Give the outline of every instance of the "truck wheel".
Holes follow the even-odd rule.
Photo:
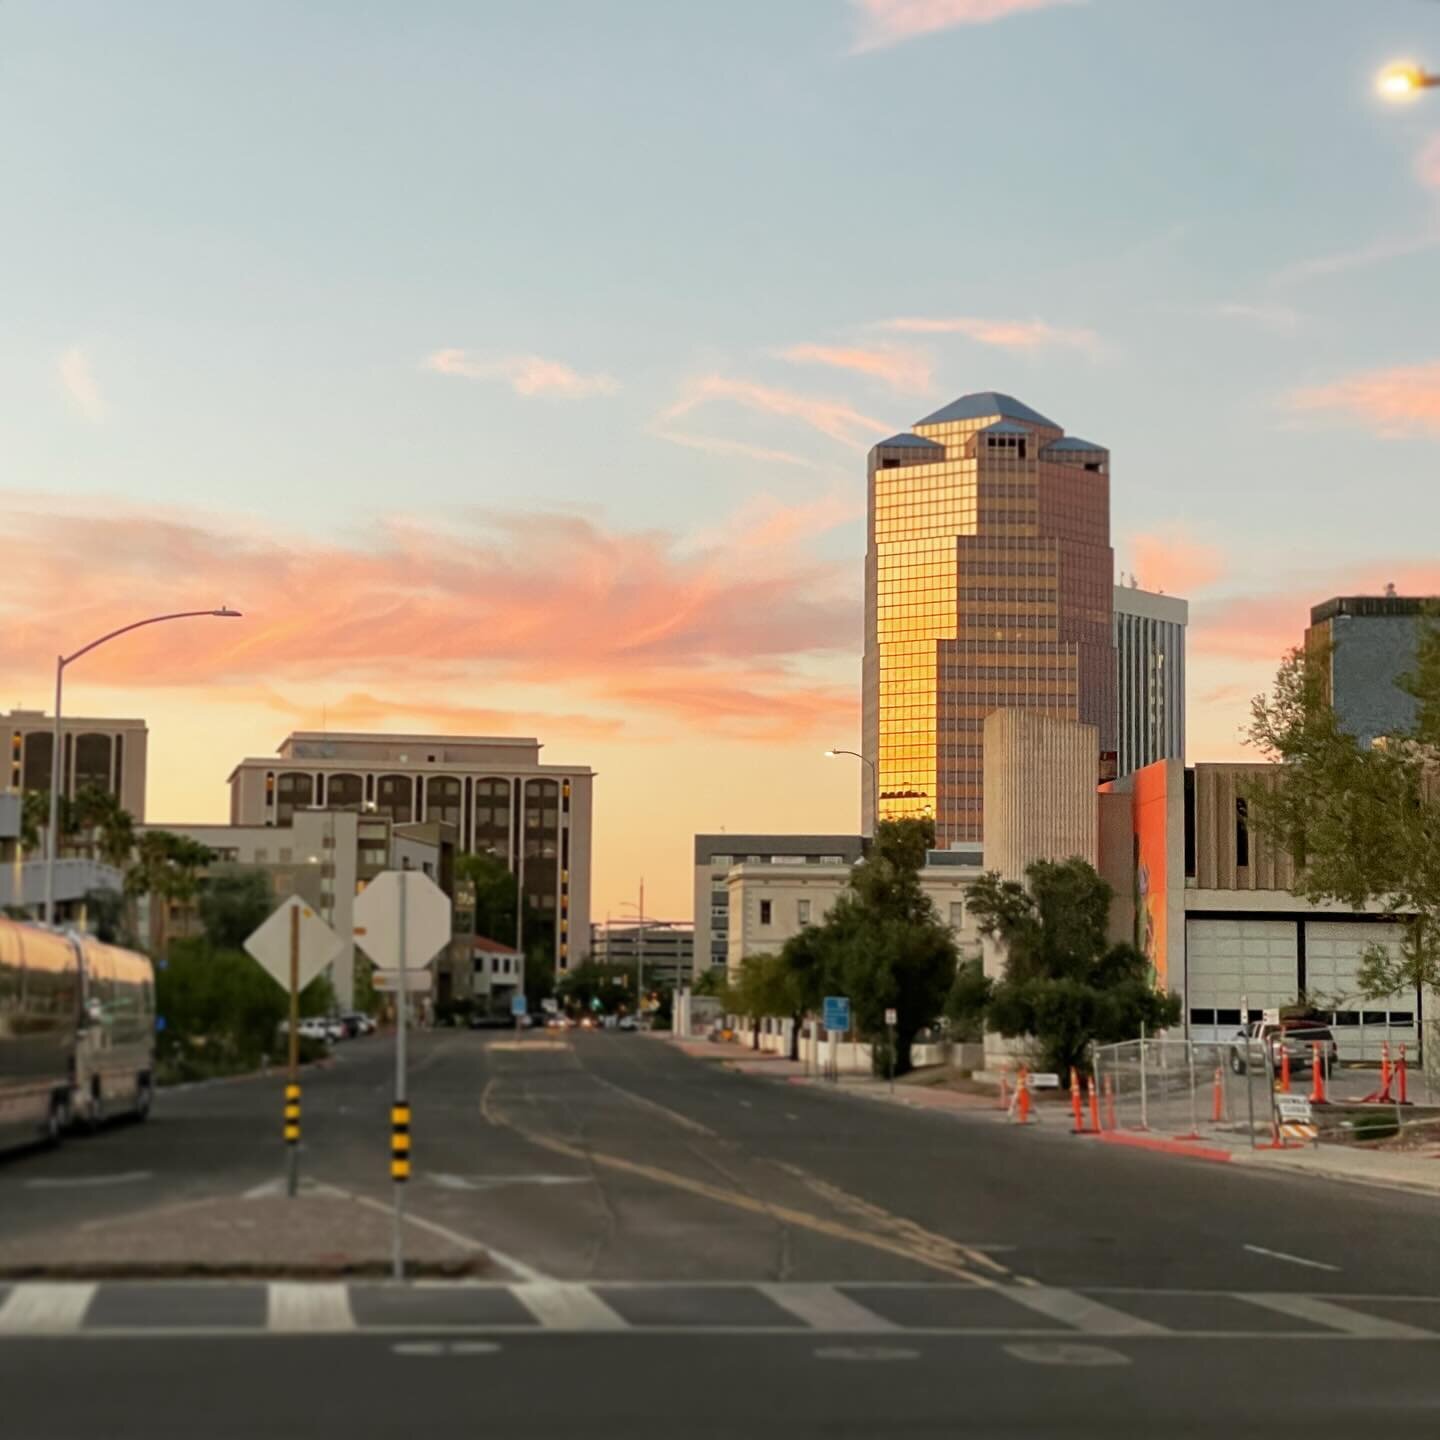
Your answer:
[[[1240,1075],[1245,1073],[1246,1069],[1246,1064],[1243,1058],[1237,1053],[1232,1052],[1230,1064],[1233,1073]]]
[[[58,1145],[71,1121],[69,1101],[64,1097],[59,1095],[52,1097],[47,1117],[45,1132],[45,1143],[52,1146]]]
[[[147,1074],[137,1079],[135,1104],[133,1114],[137,1123],[143,1123],[149,1115],[153,1102],[153,1083]]]

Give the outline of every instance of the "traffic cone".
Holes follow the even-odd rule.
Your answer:
[[[1403,1105],[1408,1103],[1407,1065],[1406,1060],[1406,1045],[1402,1042],[1399,1047],[1399,1056],[1396,1071],[1398,1083],[1398,1103]]]
[[[1072,1066],[1070,1073],[1070,1087],[1072,1111],[1074,1119],[1074,1125],[1072,1133],[1079,1134],[1084,1133],[1084,1122],[1081,1093],[1077,1068]]]
[[[1106,1120],[1107,1128],[1112,1131],[1117,1130],[1116,1105],[1113,1077],[1107,1076],[1104,1082],[1106,1109]]]
[[[1028,1123],[1031,1103],[1027,1068],[1022,1066],[1017,1077],[1017,1104],[1019,1123],[1023,1125]]]
[[[1214,1070],[1212,1112],[1212,1123],[1218,1124],[1222,1122],[1223,1116],[1223,1083],[1222,1068],[1218,1066]]]
[[[1093,1072],[1087,1077],[1087,1086],[1091,1131],[1098,1134],[1100,1130],[1100,1122],[1098,1096],[1095,1078]]]
[[[1381,1089],[1379,1093],[1379,1098],[1386,1101],[1390,1099],[1390,1093],[1393,1076],[1390,1057],[1389,1042],[1382,1042],[1381,1081]]]
[[[1291,1081],[1289,1056],[1282,1037],[1279,1043],[1281,1063],[1280,1068],[1280,1077],[1278,1089],[1281,1094],[1289,1094],[1291,1090]]]
[[[1312,1103],[1326,1103],[1326,1090],[1324,1072],[1324,1062],[1321,1045],[1317,1042],[1312,1045],[1312,1057],[1313,1073],[1312,1086],[1309,1098]]]

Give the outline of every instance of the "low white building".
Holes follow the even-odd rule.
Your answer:
[[[732,865],[726,876],[729,904],[727,969],[733,980],[746,957],[775,952],[808,925],[822,923],[850,882],[852,864],[818,864],[748,863]],[[980,936],[965,904],[965,889],[982,875],[981,853],[976,846],[963,849],[930,852],[920,878],[922,888],[935,905],[938,917],[954,931],[962,958],[980,954]]]

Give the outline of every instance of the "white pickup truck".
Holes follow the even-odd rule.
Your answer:
[[[1230,1065],[1235,1074],[1245,1073],[1249,1059],[1254,1058],[1258,1064],[1258,1047],[1263,1046],[1273,1072],[1280,1069],[1282,1052],[1288,1056],[1291,1072],[1307,1069],[1312,1065],[1318,1044],[1322,1062],[1327,1072],[1335,1063],[1338,1048],[1331,1030],[1321,1021],[1300,1017],[1274,1021],[1253,1021],[1236,1033],[1231,1046]]]

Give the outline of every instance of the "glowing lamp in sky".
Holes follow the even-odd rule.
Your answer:
[[[1380,95],[1395,102],[1412,99],[1423,89],[1433,87],[1440,83],[1440,76],[1430,74],[1413,62],[1397,62],[1381,71],[1376,82]]]

